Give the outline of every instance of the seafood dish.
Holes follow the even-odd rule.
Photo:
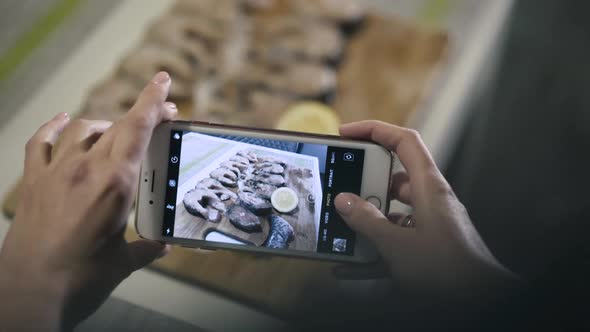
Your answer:
[[[156,19],[147,29],[141,42],[123,57],[113,76],[91,92],[84,107],[85,117],[102,118],[114,121],[130,108],[129,103],[154,74],[162,70],[168,71],[174,80],[169,96],[173,101],[191,108],[179,107],[184,118],[207,120],[271,128],[275,126],[284,111],[293,103],[303,99],[327,100],[337,89],[337,65],[344,56],[346,46],[351,36],[346,33],[346,27],[361,22],[367,15],[366,9],[355,0],[337,1],[317,0],[311,1],[281,0],[177,0],[166,13]],[[218,179],[224,185],[233,181]],[[222,174],[217,175],[222,178],[228,178]]]
[[[270,221],[271,227],[270,234],[265,243],[265,247],[276,249],[284,249],[288,248],[289,242],[293,241],[294,233],[292,226],[286,221],[282,218],[278,216],[271,216]]]
[[[315,156],[299,154],[251,144],[233,141],[225,137],[216,137],[195,133],[183,134],[183,151],[181,155],[174,233],[175,237],[203,240],[212,232],[223,238],[231,238],[233,242],[278,249],[315,250],[317,245],[321,202],[322,192],[319,168],[319,159]]]
[[[258,158],[256,154],[251,151],[244,150],[238,152],[210,173],[210,177],[205,178],[198,182],[195,187],[184,194],[183,205],[187,212],[194,216],[201,217],[212,223],[219,223],[225,215],[230,223],[238,229],[248,233],[262,232],[260,217],[271,218],[270,231],[267,243],[274,248],[280,247],[285,248],[289,245],[286,239],[294,237],[292,229],[284,225],[285,221],[280,216],[272,215],[273,209],[271,202],[271,197],[274,191],[286,184],[284,177],[286,162],[276,158]],[[228,208],[224,202],[232,202]],[[290,233],[285,230],[291,229]]]

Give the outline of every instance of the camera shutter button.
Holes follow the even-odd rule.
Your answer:
[[[382,208],[381,207],[381,201],[378,197],[372,196],[371,196],[367,198],[367,201],[373,205],[378,209]]]

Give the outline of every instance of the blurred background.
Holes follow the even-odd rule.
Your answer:
[[[268,7],[273,1],[242,1],[238,10],[222,1],[181,1],[3,0],[0,4],[0,138],[3,153],[0,182],[7,217],[0,227],[4,235],[15,203],[10,194],[21,173],[24,143],[39,125],[55,113],[65,111],[93,118],[115,119],[123,113],[146,78],[159,69],[170,70],[179,83],[172,98],[180,104],[183,117],[252,125],[247,119],[272,119],[260,126],[330,133],[339,123],[366,118],[376,118],[418,129],[493,253],[508,267],[526,276],[536,277],[589,234],[587,197],[590,142],[590,77],[587,12],[590,6],[583,1],[437,0],[402,0],[344,1],[350,6],[318,6],[315,0],[300,1],[287,9]],[[225,264],[253,264],[270,275],[278,271],[267,266],[286,266],[284,261],[253,261],[240,257],[190,251],[172,257],[196,265],[212,259],[220,263],[209,267],[218,275],[176,269],[166,264],[139,272],[121,286],[103,308],[78,330],[91,330],[114,326],[217,330],[235,326],[264,327],[284,324],[294,317],[318,279],[297,278],[299,298],[281,292],[282,283],[267,284],[273,291],[254,293],[248,290],[248,281],[223,279]],[[327,278],[321,281],[333,288],[328,294],[358,298],[379,288],[371,283],[345,283]],[[291,272],[327,271],[324,266],[288,265]],[[312,70],[311,83],[293,72]],[[279,295],[286,299],[279,303],[271,298]],[[324,39],[311,38],[319,30]],[[312,128],[301,124],[318,123]]]

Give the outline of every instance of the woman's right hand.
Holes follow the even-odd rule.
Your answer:
[[[393,279],[401,289],[429,293],[448,293],[461,296],[476,296],[514,285],[518,278],[501,265],[494,257],[484,243],[473,225],[465,208],[457,198],[436,165],[419,135],[416,131],[376,121],[365,121],[341,126],[341,136],[358,139],[372,140],[397,154],[406,171],[394,174],[391,197],[411,206],[413,210],[411,218],[415,227],[401,227],[408,221],[407,216],[395,213],[386,217],[373,205],[353,194],[343,193],[338,196],[335,201],[336,208],[347,224],[355,231],[363,235],[374,243]]]

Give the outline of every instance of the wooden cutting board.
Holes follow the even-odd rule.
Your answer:
[[[261,246],[268,237],[270,226],[267,215],[258,216],[262,230],[259,232],[246,232],[239,229],[232,225],[225,213],[219,223],[210,222],[201,216],[190,214],[181,202],[176,207],[176,213],[174,235],[178,237],[185,238],[204,240],[207,234],[214,231],[244,243],[252,245]],[[313,205],[308,203],[307,197],[314,194],[306,188],[313,188],[313,185],[307,186],[302,185],[302,181],[314,181],[311,177],[303,178],[299,175],[305,173],[304,169],[296,168],[286,164],[284,177],[287,188],[294,188],[299,194],[299,205],[295,211],[291,213],[280,214],[280,217],[286,220],[293,228],[295,235],[293,242],[288,246],[292,249],[313,251],[317,245],[316,229]],[[231,198],[224,202],[226,208],[228,212],[232,205],[236,204],[237,200]],[[237,188],[226,188],[236,194],[239,192]],[[310,238],[310,234],[315,235]]]
[[[370,16],[364,28],[349,44],[339,74],[339,82],[335,97],[334,105],[344,122],[365,119],[377,119],[403,125],[428,92],[429,83],[444,60],[448,45],[448,36],[443,32],[425,29],[397,18]],[[350,311],[363,309],[367,304],[359,296],[346,292],[332,274],[334,263],[278,257],[258,256],[243,253],[224,251],[213,252],[175,247],[167,257],[154,263],[150,267],[166,274],[215,291],[281,317],[295,320],[319,318],[329,319],[328,309],[345,308]],[[8,217],[13,217],[18,203],[18,184],[6,195],[3,205],[3,211]],[[128,240],[138,239],[134,228],[128,228],[126,234]],[[362,294],[367,297],[379,297],[379,292],[368,289]],[[185,115],[191,113],[191,105],[185,104],[179,106]]]

